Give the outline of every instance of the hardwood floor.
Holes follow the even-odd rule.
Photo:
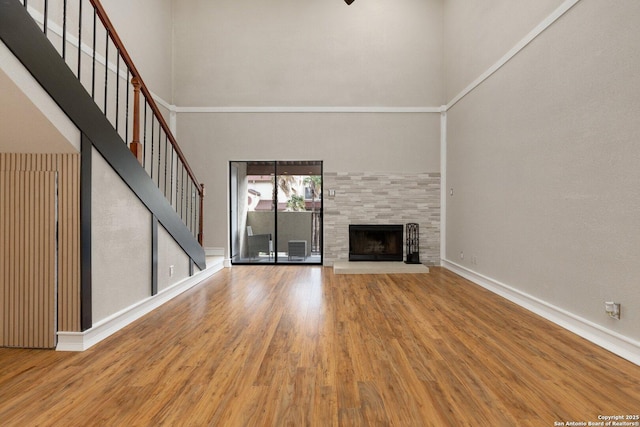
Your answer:
[[[5,426],[159,426],[286,426],[390,425],[399,426],[553,426],[555,422],[577,421],[598,422],[598,415],[631,415],[640,413],[640,368],[443,269],[435,267],[426,275],[334,275],[330,269],[319,267],[242,266],[226,269],[84,353],[0,349],[0,425]]]

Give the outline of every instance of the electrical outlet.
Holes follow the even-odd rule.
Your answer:
[[[169,268],[169,277],[172,277],[174,273],[174,265],[171,265]]]
[[[477,265],[477,256],[473,255],[475,256],[472,256],[472,263],[473,265]]]
[[[463,260],[464,258],[464,253],[462,250],[460,253],[460,259]]]
[[[610,302],[605,302],[605,310],[607,314],[611,317],[615,319],[620,319],[620,303]]]

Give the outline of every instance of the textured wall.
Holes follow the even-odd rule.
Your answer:
[[[448,102],[504,55],[529,32],[561,4],[564,0],[538,0],[534,1],[516,0],[446,0],[444,4],[444,59],[446,98]]]
[[[395,224],[418,223],[420,227],[420,258],[422,262],[431,265],[440,263],[440,173],[375,173],[325,172],[323,186],[324,202],[324,265],[332,265],[335,260],[348,260],[348,224]],[[335,190],[335,197],[328,196],[330,190]]]
[[[173,54],[173,11],[172,0],[102,0],[102,4],[137,68],[149,89],[168,102],[172,102]],[[89,22],[84,22],[85,27],[89,28]],[[72,4],[77,2],[68,2]]]
[[[98,152],[93,149],[92,164],[92,294],[93,322],[95,323],[146,298],[151,295],[151,214]]]
[[[189,271],[190,261],[188,257],[162,225],[158,224],[158,291],[164,290],[180,281],[189,277]],[[170,267],[173,266],[173,275],[170,274]]]
[[[174,2],[175,90],[175,104],[183,106],[341,106],[365,105],[404,106],[439,106],[443,102],[442,31],[443,0],[404,0],[400,2],[381,0],[367,0],[348,6],[342,1],[244,0],[181,0]]]
[[[640,110],[640,57],[639,42],[640,3],[632,0],[618,1],[615,8],[606,2],[582,0],[497,72],[448,111],[447,187],[454,187],[454,195],[447,198],[447,259],[469,268],[580,317],[636,340],[640,339],[640,290],[638,286],[640,242],[638,238],[640,199],[640,122],[637,118]],[[623,302],[622,317],[619,321],[607,317],[603,303],[608,300]]]

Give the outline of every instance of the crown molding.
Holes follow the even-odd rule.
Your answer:
[[[375,106],[232,106],[210,107],[175,107],[176,113],[406,113],[441,113],[441,107],[397,107]]]

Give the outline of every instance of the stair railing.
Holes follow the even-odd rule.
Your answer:
[[[204,185],[200,184],[188,163],[151,92],[147,87],[99,0],[19,0],[39,25],[47,37],[121,137],[124,142],[194,236],[203,246],[203,211]]]

